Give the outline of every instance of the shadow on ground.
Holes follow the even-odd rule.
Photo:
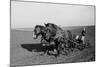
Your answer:
[[[40,43],[33,43],[31,44],[21,44],[21,47],[31,52],[33,51],[36,52],[45,52],[47,50],[52,50],[56,47],[52,45],[50,46],[42,46],[42,44]]]
[[[46,51],[47,50],[46,47],[42,46],[42,44],[40,43],[34,43],[30,44],[21,44],[21,47],[31,52],[33,51],[38,52]]]

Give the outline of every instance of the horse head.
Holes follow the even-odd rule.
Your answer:
[[[36,25],[34,31],[34,35],[35,35],[37,36],[33,38],[36,39],[37,39],[38,36],[42,34],[41,33],[44,28],[44,26],[38,25]]]

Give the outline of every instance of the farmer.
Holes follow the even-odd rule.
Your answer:
[[[83,44],[85,44],[85,39],[86,33],[86,29],[84,28],[81,32],[81,36],[82,36],[81,40],[83,41]]]
[[[81,31],[80,35],[77,35],[75,39],[78,43],[86,44],[85,43],[85,39],[86,33],[86,29],[85,28]]]

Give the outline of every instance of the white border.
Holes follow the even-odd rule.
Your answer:
[[[10,35],[9,37],[10,33],[10,21],[9,23],[10,19],[10,0],[0,0],[0,67],[9,67],[9,61],[10,57],[9,59],[10,55]],[[99,37],[100,33],[99,31],[100,25],[99,27],[100,19],[99,21],[100,17],[100,0],[96,1],[92,0],[37,0],[35,1],[48,2],[63,3],[79,4],[92,5],[96,5],[96,10],[97,8],[96,13],[97,13],[96,16],[97,21],[96,22],[96,37],[97,35],[96,40],[96,62],[90,62],[78,63],[74,63],[60,64],[46,65],[41,65],[37,66],[39,65],[35,66],[38,67],[40,66],[41,67],[52,67],[50,66],[55,67],[55,66],[62,67],[60,66],[67,67],[65,66],[70,67],[76,67],[74,66],[81,67],[79,66],[84,67],[99,67],[100,65],[99,66],[100,62],[100,50],[99,52],[100,48],[99,41],[100,41]],[[29,67],[34,67],[32,66],[26,66]],[[33,0],[29,0],[31,1],[33,1]],[[28,1],[30,1],[28,0],[26,0]]]

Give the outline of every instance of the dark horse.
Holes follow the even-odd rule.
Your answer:
[[[41,43],[49,46],[49,44],[52,39],[50,38],[48,39],[47,37],[51,34],[47,31],[50,31],[45,27],[40,25],[36,25],[34,30],[34,34],[32,34],[37,36],[32,38],[37,39],[39,35],[40,37],[41,35]]]
[[[34,31],[34,35],[35,35],[37,36],[32,38],[37,39],[39,35],[40,36],[41,34],[41,44],[46,47],[47,47],[47,51],[43,53],[47,53],[46,52],[50,54],[49,52],[50,50],[53,51],[55,51],[53,50],[57,47],[53,45],[50,45],[50,43],[52,39],[50,37],[48,40],[47,35],[48,33],[49,35],[48,29],[45,27],[40,25],[36,25]]]
[[[49,33],[47,36],[48,39],[49,39],[49,37],[53,37],[56,36],[56,34],[59,27],[56,25],[52,23],[47,23],[47,24],[45,24],[45,26],[48,30]],[[49,36],[48,36],[49,35]]]
[[[59,27],[56,25],[52,23],[49,23],[45,24],[45,25],[48,30],[48,33],[46,35],[47,38],[52,40],[53,41],[54,41],[56,48],[58,56],[59,55],[61,50],[63,50],[66,46],[66,35],[64,31]]]

